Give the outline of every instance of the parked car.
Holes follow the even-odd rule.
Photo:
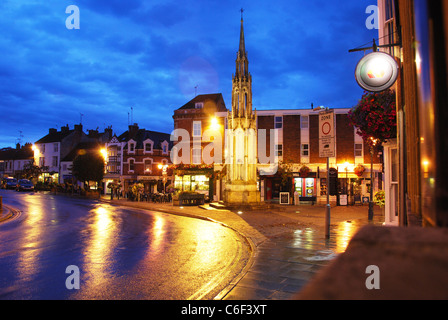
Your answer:
[[[5,179],[6,185],[6,189],[15,189],[17,185],[17,179],[13,178],[7,178]]]
[[[26,179],[20,179],[18,182],[16,190],[19,191],[32,191],[34,190],[34,186],[32,182],[30,180]]]

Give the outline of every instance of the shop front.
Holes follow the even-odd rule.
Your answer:
[[[213,199],[213,179],[212,177],[213,169],[204,169],[202,170],[182,170],[182,172],[175,172],[174,183],[174,188],[179,192],[196,192],[201,193],[206,195],[206,199]]]
[[[299,177],[293,177],[294,197],[294,204],[300,204],[300,202],[315,202],[317,194],[317,179],[310,174],[310,176],[305,178]]]

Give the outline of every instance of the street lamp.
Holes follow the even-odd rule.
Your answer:
[[[219,122],[217,118],[216,117],[212,117],[211,120],[211,127],[214,131],[215,130],[219,128]]]
[[[165,189],[166,186],[165,186],[167,179],[167,169],[168,165],[164,164],[158,164],[158,169],[161,169],[162,170],[163,184],[163,192],[165,193],[166,190]]]
[[[101,147],[100,152],[104,160],[106,161],[107,157],[107,152],[106,148],[102,148]]]

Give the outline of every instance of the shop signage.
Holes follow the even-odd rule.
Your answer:
[[[280,192],[280,196],[279,200],[280,204],[289,204],[289,192]]]
[[[335,145],[334,114],[333,110],[327,110],[319,113],[319,157],[325,158],[328,157],[335,157]]]
[[[397,79],[399,72],[398,64],[392,56],[383,52],[372,52],[361,59],[358,63],[355,72],[355,78],[359,85],[364,89],[371,92],[381,92],[391,87]]]
[[[346,206],[348,202],[347,199],[347,194],[340,194],[339,197],[339,201],[341,206]]]

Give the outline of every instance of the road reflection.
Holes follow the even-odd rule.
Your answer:
[[[334,229],[332,230],[334,239],[336,244],[335,249],[336,253],[344,253],[350,241],[360,227],[358,223],[351,221],[343,221],[345,222],[338,223]]]
[[[331,226],[330,238],[326,239],[322,230],[318,228],[308,228],[298,229],[293,232],[293,237],[291,247],[309,250],[314,252],[313,256],[307,258],[307,260],[331,260],[338,254],[345,252],[350,241],[362,225],[355,221],[344,221]]]
[[[28,282],[33,281],[38,273],[41,266],[39,259],[42,249],[41,241],[44,236],[42,227],[43,225],[43,221],[44,213],[41,206],[37,205],[28,195],[25,202],[28,206],[28,213],[23,223],[24,223],[23,230],[20,237],[19,254],[17,261],[17,270],[19,274],[19,280]]]
[[[106,209],[103,205],[97,205],[97,207],[91,210],[89,219],[91,222],[87,230],[87,236],[85,239],[84,266],[87,278],[85,282],[88,291],[93,288],[105,288],[110,279],[110,275],[114,262],[113,255],[113,251],[116,246],[117,239],[115,235],[118,229],[116,222],[112,218],[112,213],[110,209]]]
[[[150,239],[149,241],[150,245],[149,249],[147,252],[152,255],[158,255],[163,251],[163,247],[165,231],[165,221],[163,217],[159,216],[155,216],[154,218],[154,222],[151,229],[149,229],[148,236]]]

